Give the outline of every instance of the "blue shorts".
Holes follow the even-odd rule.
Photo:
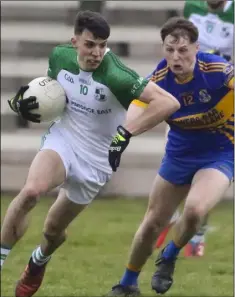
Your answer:
[[[209,159],[198,155],[179,157],[173,157],[166,154],[163,159],[158,174],[163,178],[173,184],[182,185],[191,184],[193,178],[196,172],[201,169],[214,168],[220,171],[226,175],[231,182],[233,180],[234,172],[234,158],[233,154],[218,154],[213,157],[213,153]]]

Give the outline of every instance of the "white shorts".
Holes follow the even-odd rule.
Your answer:
[[[110,179],[111,175],[100,170],[94,167],[88,163],[78,155],[74,153],[70,144],[65,141],[62,134],[58,130],[53,128],[50,129],[50,133],[46,134],[45,135],[42,140],[42,145],[40,150],[50,149],[58,153],[64,165],[66,172],[66,178],[65,182],[60,186],[65,189],[68,199],[75,203],[85,205],[90,203],[97,195],[103,187]]]

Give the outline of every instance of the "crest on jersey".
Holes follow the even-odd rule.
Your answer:
[[[227,64],[223,71],[223,72],[227,75],[231,73],[233,74],[233,72],[234,68],[232,64]]]
[[[211,99],[211,97],[208,93],[206,89],[203,89],[199,91],[199,99],[202,103],[206,103],[210,101]]]
[[[230,28],[228,27],[222,27],[221,34],[220,33],[221,37],[226,38],[227,38],[231,35],[230,32]]]
[[[95,98],[97,101],[101,101],[102,102],[106,101],[107,97],[106,96],[103,88],[96,88],[95,91]]]
[[[212,31],[213,31],[216,24],[217,23],[215,23],[211,21],[207,20],[206,23],[206,27],[207,33],[212,33]]]

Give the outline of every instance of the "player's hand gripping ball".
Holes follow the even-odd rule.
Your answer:
[[[52,79],[48,77],[40,77],[33,80],[26,86],[22,86],[17,93],[15,97],[8,101],[10,106],[13,111],[18,113],[25,119],[36,123],[45,122],[51,121],[58,117],[62,115],[66,105],[66,95],[61,85],[57,81]]]

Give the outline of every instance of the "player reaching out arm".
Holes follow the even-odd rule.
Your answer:
[[[150,81],[143,92],[140,97],[141,102],[148,105],[147,106],[144,111],[145,112],[140,113],[138,117],[133,117],[127,121],[124,125],[117,128],[118,133],[114,137],[109,149],[109,162],[114,172],[116,171],[119,166],[120,161],[122,152],[124,151],[129,143],[130,137],[138,135],[152,128],[163,121],[167,119],[173,112],[177,110],[180,106],[173,96],[169,96],[169,93],[165,91],[159,87],[155,88],[156,85]]]

